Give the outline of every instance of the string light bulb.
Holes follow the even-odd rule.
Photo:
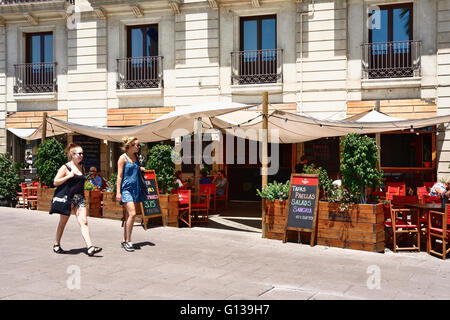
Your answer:
[[[414,132],[414,129],[412,124],[410,127],[410,132]]]

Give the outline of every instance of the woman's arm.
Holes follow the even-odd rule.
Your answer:
[[[74,175],[73,171],[68,171],[65,165],[64,165],[58,170],[57,174],[54,179],[53,183],[56,187],[61,185],[74,176]]]
[[[126,161],[124,158],[125,157],[120,156],[118,162],[118,170],[116,186],[116,199],[117,201],[121,201],[121,185],[123,177],[123,173],[124,165]]]

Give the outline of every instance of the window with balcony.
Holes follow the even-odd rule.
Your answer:
[[[162,57],[158,55],[158,25],[143,25],[141,26],[131,26],[127,27],[127,58],[122,59],[118,59],[118,76],[117,89],[160,88],[163,86],[162,73]]]
[[[269,16],[249,17],[242,17],[240,21],[240,51],[231,52],[232,72],[232,84],[249,84],[280,83],[282,80],[282,50],[277,48],[276,15]]]
[[[56,64],[53,60],[53,36],[52,32],[47,32],[43,33],[30,33],[25,35],[25,63],[15,65],[15,72],[16,82],[14,88],[14,93],[28,93],[51,92],[56,91],[56,76],[55,74]]]
[[[376,10],[372,10],[368,16],[372,23],[369,32],[369,42],[362,45],[363,69],[363,78],[369,79],[388,78],[395,78],[416,77],[420,76],[421,42],[413,40],[413,3],[402,4],[383,6]]]

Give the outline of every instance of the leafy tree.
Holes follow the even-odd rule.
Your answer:
[[[316,168],[314,164],[309,164],[311,165],[305,165],[303,169],[303,173],[310,174],[318,174],[319,182],[319,188],[324,191],[323,192],[326,199],[327,199],[331,196],[330,195],[335,188],[335,185],[332,184],[332,181],[328,176],[327,170],[321,167]]]
[[[366,188],[369,187],[375,188],[380,185],[383,172],[377,168],[378,157],[377,154],[379,148],[376,144],[375,139],[360,135],[356,133],[345,135],[341,142],[342,157],[340,169],[343,177],[342,185],[356,197],[360,203],[366,203]]]
[[[161,193],[167,193],[174,189],[175,185],[175,164],[172,159],[173,146],[168,145],[162,145],[158,144],[158,145],[153,146],[149,152],[149,156],[145,168],[155,170],[158,186]]]
[[[17,168],[17,164],[13,160],[9,153],[0,154],[0,173],[1,171],[0,180],[0,200],[9,200],[7,201],[15,200],[19,186],[20,182],[19,173]]]
[[[37,159],[35,163],[39,180],[42,184],[53,187],[53,181],[56,174],[59,169],[63,164],[67,162],[67,158],[62,144],[54,138],[46,139],[44,142],[40,144],[37,155]]]

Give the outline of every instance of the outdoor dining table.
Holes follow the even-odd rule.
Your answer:
[[[427,227],[428,219],[428,215],[429,211],[443,211],[442,205],[438,203],[427,203],[423,204],[417,203],[413,203],[415,204],[405,204],[405,206],[410,208],[419,210],[419,219],[420,219],[419,223],[423,223],[425,225],[425,229]]]

